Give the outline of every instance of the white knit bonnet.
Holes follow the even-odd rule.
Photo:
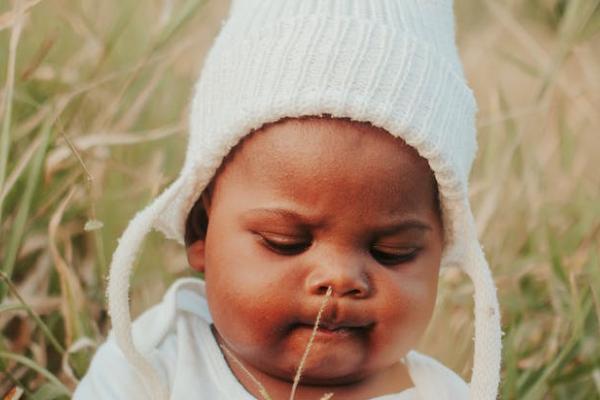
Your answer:
[[[146,233],[155,228],[183,244],[186,217],[229,151],[245,136],[267,123],[290,117],[327,115],[371,123],[402,139],[427,159],[438,183],[445,231],[445,244],[442,265],[462,268],[474,282],[475,318],[474,363],[470,391],[472,400],[496,399],[501,359],[500,316],[494,283],[478,239],[468,198],[468,176],[476,150],[475,99],[465,80],[455,43],[453,0],[233,0],[229,16],[207,57],[196,87],[191,109],[189,139],[185,163],[178,178],[148,206],[133,218],[120,239],[112,260],[108,290],[109,309],[116,341],[157,399],[168,399],[168,392],[143,352],[133,344],[128,298],[129,282],[133,261]]]

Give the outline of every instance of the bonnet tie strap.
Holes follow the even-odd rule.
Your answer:
[[[475,327],[474,360],[473,371],[470,386],[470,400],[496,400],[500,377],[502,336],[498,301],[495,287],[488,263],[478,240],[474,220],[471,212],[468,207],[464,220],[467,231],[467,252],[464,265],[464,269],[474,283]]]
[[[119,240],[113,256],[109,274],[107,293],[108,297],[108,307],[117,344],[126,358],[133,366],[141,378],[152,399],[157,400],[165,400],[169,398],[168,390],[162,382],[157,371],[148,360],[135,346],[132,334],[132,324],[129,306],[129,289],[132,267],[145,236],[151,231],[158,216],[165,208],[179,188],[180,184],[174,183],[148,206],[137,214],[130,222]]]

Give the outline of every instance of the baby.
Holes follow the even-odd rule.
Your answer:
[[[113,332],[96,354],[88,372],[77,389],[74,399],[319,399],[333,395],[333,399],[481,400],[496,399],[500,364],[500,324],[494,285],[477,238],[467,195],[467,179],[476,148],[474,119],[477,106],[465,81],[454,42],[452,0],[237,0],[204,65],[191,109],[190,139],[185,164],[178,179],[130,222],[113,257],[108,292]],[[430,321],[435,302],[440,268],[461,267],[475,282],[475,361],[470,385],[434,359],[413,351]],[[185,244],[190,267],[204,273],[204,280],[189,277],[175,282],[161,301],[131,324],[128,302],[129,278],[132,262],[145,235],[154,227]]]

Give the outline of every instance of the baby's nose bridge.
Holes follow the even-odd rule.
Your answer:
[[[359,298],[368,296],[371,290],[367,268],[368,262],[365,255],[355,250],[344,248],[329,249],[321,252],[315,258],[310,266],[310,270],[306,280],[306,289],[311,294],[325,295],[328,287],[332,286],[332,296],[337,297],[346,296],[357,297]]]

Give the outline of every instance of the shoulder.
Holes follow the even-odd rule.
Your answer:
[[[406,355],[405,359],[410,375],[420,399],[427,400],[431,399],[442,400],[460,400],[469,398],[469,386],[461,377],[438,361],[430,357],[412,350]]]
[[[178,347],[177,327],[181,320],[194,320],[196,325],[207,327],[212,321],[204,295],[204,283],[200,279],[186,278],[176,281],[166,292],[161,302],[150,308],[134,321],[132,331],[134,342],[142,354],[146,355],[153,365],[160,373],[167,386],[171,386],[176,368]],[[142,378],[128,362],[116,343],[111,333],[105,343],[98,348],[87,372],[75,391],[74,399],[148,399]]]
[[[135,345],[143,353],[150,352],[159,347],[166,337],[176,332],[178,319],[198,318],[206,325],[213,323],[205,296],[205,286],[203,280],[196,278],[181,278],[174,282],[168,289],[160,303],[150,308],[136,319],[133,324],[132,333]]]
[[[100,398],[105,399],[124,399],[141,400],[147,398],[146,391],[141,378],[134,369],[130,367],[127,361],[114,341],[110,339],[99,347],[94,356],[86,374],[80,382],[75,391],[73,399],[78,400],[96,399]]]

